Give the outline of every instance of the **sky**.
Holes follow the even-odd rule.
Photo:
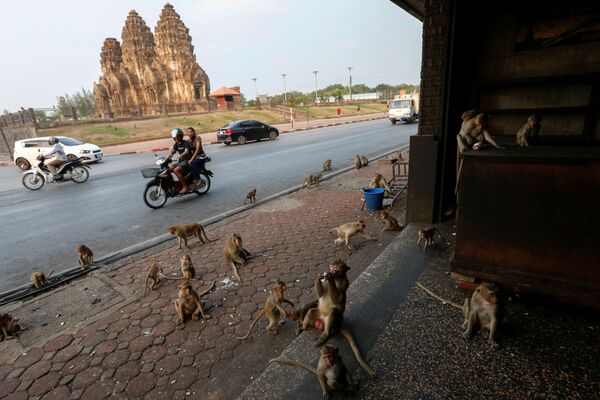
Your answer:
[[[315,77],[312,71],[317,70],[318,87],[339,83],[348,85],[348,66],[352,67],[352,83],[379,84],[420,83],[422,23],[388,0],[170,0],[173,6],[189,29],[198,63],[208,73],[212,90],[225,86],[239,86],[246,97],[255,97],[254,77],[260,94],[278,94],[284,91],[282,73],[286,74],[286,91],[314,91]],[[102,43],[106,37],[115,37],[121,41],[121,31],[129,11],[134,8],[153,31],[166,0],[21,0],[3,2],[0,17],[0,110],[15,111],[21,107],[46,108],[56,104],[56,96],[75,93],[83,87],[91,90],[101,73],[99,61]]]

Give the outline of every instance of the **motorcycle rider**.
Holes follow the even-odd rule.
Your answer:
[[[188,161],[190,159],[192,151],[190,144],[187,140],[184,140],[184,133],[180,128],[176,128],[171,131],[171,135],[175,142],[171,151],[167,158],[170,160],[175,153],[179,154],[178,162],[169,168],[169,172],[174,172],[178,179],[182,185],[182,189],[178,194],[184,194],[188,192],[188,187],[183,175],[190,169]]]
[[[211,176],[213,175],[211,171],[205,169],[205,165],[207,157],[203,149],[201,135],[197,135],[193,127],[188,127],[186,130],[192,150],[192,155],[189,164],[193,174],[195,181],[198,182],[198,187],[202,186],[199,173],[203,171],[208,175]]]
[[[63,146],[59,143],[59,139],[53,136],[48,139],[48,144],[52,146],[51,150],[38,156],[38,159],[45,158],[45,164],[55,180],[61,177],[56,173],[56,167],[61,164],[67,160],[65,152]]]

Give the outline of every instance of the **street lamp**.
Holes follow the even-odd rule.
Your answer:
[[[318,95],[318,91],[317,78],[318,71],[316,70],[312,72],[315,76],[315,103],[316,105]]]
[[[347,66],[349,73],[349,99],[351,102],[352,98],[352,77],[351,72],[352,68],[350,65],[348,68]]]
[[[282,73],[281,76],[283,77],[284,91],[284,100],[287,105],[287,98],[286,81],[286,75],[288,74]]]
[[[253,82],[254,80],[255,92],[255,99],[258,99],[257,86],[257,78],[252,78]]]

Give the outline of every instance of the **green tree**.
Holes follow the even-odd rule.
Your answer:
[[[86,117],[95,114],[96,110],[96,106],[93,94],[90,90],[83,88],[72,95],[67,94],[57,97],[57,103],[58,113],[64,116],[71,116],[73,106],[81,117]]]

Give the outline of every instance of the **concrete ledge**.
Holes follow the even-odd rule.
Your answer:
[[[432,256],[419,250],[416,245],[416,232],[420,227],[413,224],[404,229],[398,236],[381,254],[351,285],[348,290],[348,300],[345,315],[345,324],[352,333],[364,358],[391,318],[394,312],[416,280],[425,269]],[[239,396],[238,400],[269,399],[316,399],[322,394],[317,377],[302,368],[285,365],[273,364],[265,369]],[[301,334],[281,353],[281,357],[299,360],[315,366],[319,355],[319,348],[314,345],[314,339],[319,336],[317,331],[313,330]],[[346,366],[353,372],[358,366],[349,347],[343,338],[339,335],[327,342],[339,347]],[[369,379],[361,372],[362,379]]]

